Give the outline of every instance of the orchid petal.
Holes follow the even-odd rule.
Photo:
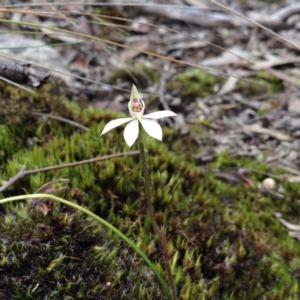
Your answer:
[[[133,84],[130,98],[130,102],[132,106],[134,101],[135,100],[140,101],[140,97],[137,89],[135,85],[134,86]]]
[[[139,123],[137,119],[133,119],[131,122],[126,125],[124,132],[124,137],[125,141],[130,148],[134,143],[138,137],[139,131]]]
[[[178,115],[174,113],[174,112],[166,110],[162,111],[159,111],[148,114],[147,115],[143,115],[143,118],[160,119],[160,118],[176,116]]]
[[[141,123],[145,131],[152,137],[157,139],[161,141],[162,139],[162,129],[160,125],[155,121],[142,118]]]
[[[110,121],[104,128],[100,136],[106,133],[112,129],[117,127],[133,119],[131,118],[120,118],[122,119],[118,119]]]

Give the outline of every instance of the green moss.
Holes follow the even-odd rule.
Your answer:
[[[238,83],[238,91],[242,93],[243,95],[248,96],[254,96],[264,94],[273,94],[284,91],[284,86],[281,80],[274,76],[267,73],[263,71],[258,71],[255,78],[251,81],[252,82],[243,80]]]
[[[0,266],[1,274],[0,283],[1,289],[0,294],[2,299],[111,299],[153,299],[151,295],[157,295],[164,300],[154,276],[148,268],[132,257],[133,253],[118,241],[114,241],[96,222],[80,214],[70,207],[56,205],[51,201],[38,200],[25,205],[17,205],[4,217],[0,221],[1,226],[0,251],[1,255]],[[79,194],[77,190],[72,200],[76,202],[84,199],[77,199]],[[141,279],[139,285],[132,284],[137,277]],[[44,216],[45,208],[48,213]]]
[[[192,70],[182,73],[177,76],[175,81],[168,82],[166,85],[168,92],[178,95],[185,98],[192,97],[205,97],[208,95],[213,93],[215,88],[216,84],[219,84],[223,81],[219,78],[214,77],[208,73],[198,68],[193,68]]]
[[[270,300],[299,297],[300,293],[296,275],[300,260],[300,245],[291,239],[279,221],[272,216],[275,211],[280,211],[290,222],[297,222],[298,212],[294,199],[300,198],[299,185],[283,183],[286,189],[286,201],[272,201],[270,197],[251,187],[229,184],[218,179],[211,170],[232,171],[241,167],[258,170],[248,175],[255,186],[266,177],[263,172],[269,171],[265,165],[259,165],[252,159],[221,154],[210,166],[201,169],[185,158],[194,151],[188,152],[188,143],[176,131],[164,129],[164,143],[146,137],[147,158],[151,174],[155,215],[158,224],[166,229],[171,265],[181,299],[263,299]],[[82,299],[163,299],[153,275],[137,256],[113,235],[87,218],[63,206],[53,206],[42,201],[27,203],[4,205],[0,207],[0,258],[0,293],[7,292],[12,299],[76,298]],[[60,182],[52,192],[87,207],[115,226],[137,243],[164,274],[158,241],[149,234],[150,224],[146,214],[145,200],[139,156],[132,156],[36,174],[25,177],[3,193],[2,197],[34,192],[47,183],[67,178],[71,184],[67,189]],[[24,163],[28,170],[110,154],[129,151],[123,139],[123,128],[117,128],[101,137],[100,133],[107,121],[123,115],[88,108],[79,110],[78,105],[68,104],[65,99],[63,105],[69,109],[61,111],[63,115],[89,127],[89,132],[79,132],[70,125],[51,120],[46,123],[36,120],[27,127],[2,124],[3,139],[13,141],[1,150],[6,156],[1,161],[0,179],[6,180],[16,174]],[[29,135],[33,142],[30,147],[25,143]],[[50,209],[44,217],[43,204]],[[112,282],[112,288],[107,288],[107,282]],[[59,105],[53,102],[53,110]]]
[[[269,111],[265,110],[258,110],[257,113],[258,116],[263,116],[269,113]]]

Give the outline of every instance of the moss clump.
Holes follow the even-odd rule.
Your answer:
[[[273,94],[284,91],[284,86],[281,80],[274,76],[267,73],[263,71],[258,71],[255,78],[251,81],[252,82],[243,80],[238,83],[238,91],[244,95],[247,96],[255,96],[263,94]]]
[[[97,222],[79,213],[75,210],[67,206],[55,205],[55,201],[45,200],[37,200],[28,204],[18,205],[11,209],[5,216],[1,215],[0,222],[1,231],[0,242],[0,293],[1,299],[122,299],[154,299],[154,297],[164,298],[151,270],[142,264],[138,258],[134,258],[134,252],[119,241],[114,241]],[[72,200],[76,202],[80,194],[77,190],[71,192],[74,196]],[[138,276],[139,280],[139,285],[133,284]]]
[[[46,112],[53,111],[64,111],[64,106],[60,101],[64,86],[61,81],[53,81],[53,82],[43,85],[40,89],[36,90],[34,94],[28,93],[27,91],[19,89],[11,85],[8,85],[4,82],[0,82],[0,103],[1,107],[0,120],[0,124],[12,125],[19,124],[31,124],[35,118],[30,117],[33,110]]]
[[[74,131],[74,127],[70,125],[51,119],[46,120],[41,117],[34,114],[34,112],[42,112],[61,116],[72,120],[78,114],[75,110],[71,111],[67,106],[63,100],[64,85],[59,81],[55,81],[44,85],[33,94],[27,92],[10,85],[0,82],[0,104],[1,108],[0,117],[0,165],[4,162],[16,152],[20,149],[24,149],[29,148],[35,144],[42,144],[53,137],[46,133],[58,134],[56,133],[63,128],[63,133],[67,135]],[[52,132],[48,132],[49,128]]]
[[[150,170],[156,219],[159,225],[166,229],[171,263],[178,291],[182,299],[263,299],[268,300],[299,297],[300,292],[295,274],[300,263],[300,245],[290,238],[278,220],[272,217],[274,211],[279,211],[292,222],[299,218],[294,202],[300,195],[300,189],[294,185],[288,186],[284,205],[255,189],[238,185],[234,186],[218,180],[209,169],[216,168],[225,171],[245,167],[267,170],[266,166],[257,166],[253,160],[220,155],[210,168],[198,168],[188,162],[177,144],[171,152],[166,142],[172,143],[179,139],[177,133],[164,129],[166,138],[163,144],[148,137],[145,142],[148,153],[148,163]],[[61,294],[80,299],[76,281],[79,277],[90,282],[82,292],[94,291],[99,300],[103,292],[104,297],[138,299],[162,299],[152,274],[141,265],[141,261],[128,249],[123,253],[124,245],[113,236],[90,224],[89,220],[63,207],[56,207],[46,216],[31,211],[35,209],[24,204],[22,206],[8,205],[0,207],[2,213],[0,238],[3,244],[1,250],[8,259],[10,270],[0,268],[1,275],[11,270],[14,263],[19,273],[11,273],[13,278],[27,274],[38,274],[30,291],[40,282],[49,281],[49,273],[53,275],[50,289],[45,285],[45,294],[63,289]],[[120,158],[83,166],[36,174],[24,178],[1,195],[2,197],[37,191],[45,183],[64,178],[69,180],[72,188],[80,190],[85,196],[81,203],[111,223],[136,242],[163,273],[158,241],[149,234],[150,226],[145,207],[144,194],[138,157]],[[40,141],[29,147],[16,148],[2,163],[0,178],[5,179],[14,176],[23,164],[30,169],[127,151],[122,132],[124,128],[118,128],[99,138],[100,133],[105,123],[121,115],[100,111],[91,108],[79,110],[77,106],[64,104],[71,110],[67,113],[78,122],[90,127],[90,131],[82,133],[71,131],[69,124],[58,127],[56,121],[30,128],[31,135]],[[74,267],[78,275],[74,280],[67,270],[78,261],[72,257],[81,258],[80,263],[90,267],[94,260],[109,273],[103,273],[116,279],[110,296],[104,288],[108,282],[106,277],[89,269]],[[82,228],[92,228],[84,239],[84,243],[89,240],[88,235],[93,233],[90,244],[81,248],[86,254],[86,259],[77,251],[75,256],[69,245],[80,245]],[[47,244],[51,237],[54,248],[44,254],[45,246],[13,246],[15,242],[39,239],[40,244]],[[32,251],[36,258],[33,265],[17,266],[26,251]],[[23,298],[28,291],[28,282],[23,281],[18,287]],[[264,178],[260,173],[252,173],[251,179],[255,185]],[[65,197],[76,200],[73,193],[67,193]],[[108,250],[95,253],[95,246]],[[17,279],[9,282],[14,288],[17,284]],[[50,273],[47,269],[51,263],[55,265]],[[0,285],[0,290],[7,290],[7,286]],[[45,256],[45,263],[37,258]],[[126,294],[121,294],[125,285]]]
[[[178,95],[185,98],[192,97],[205,97],[213,93],[215,88],[216,84],[219,84],[223,81],[219,78],[214,77],[208,73],[198,68],[195,68],[190,71],[185,72],[177,76],[175,81],[168,82],[166,85],[168,92]]]

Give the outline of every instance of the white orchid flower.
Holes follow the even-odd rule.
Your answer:
[[[110,121],[104,128],[101,134],[101,136],[106,133],[112,129],[117,127],[125,123],[129,122],[126,126],[124,131],[124,135],[125,141],[130,148],[137,139],[139,134],[139,121],[143,127],[146,132],[152,137],[162,141],[162,128],[157,122],[151,119],[160,119],[160,118],[177,116],[174,112],[165,110],[161,111],[154,112],[146,115],[143,115],[145,109],[145,105],[144,101],[140,99],[139,94],[137,88],[133,84],[130,100],[128,106],[129,111],[132,118],[122,118]]]

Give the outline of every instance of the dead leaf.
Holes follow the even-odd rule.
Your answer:
[[[216,172],[215,175],[217,178],[221,178],[226,180],[227,182],[235,184],[242,184],[245,186],[249,186],[254,189],[255,189],[255,187],[252,181],[252,180],[241,174],[235,171],[230,171],[232,172]]]
[[[229,77],[218,93],[219,96],[221,96],[226,94],[234,90],[236,87],[239,80],[237,77]]]
[[[290,175],[283,175],[281,178],[284,180],[288,181],[286,182],[295,183],[300,183],[300,176]]]
[[[62,192],[68,190],[70,181],[69,179],[59,179],[47,183],[42,186],[37,190],[34,192],[35,194],[39,193],[52,194],[54,195],[58,193],[58,192]]]
[[[288,111],[295,113],[300,114],[300,100],[297,96],[297,98],[291,99],[288,103]],[[297,120],[299,121],[299,125],[300,124],[300,120],[298,118]],[[300,126],[299,127],[300,129]]]
[[[248,67],[252,69],[253,70],[259,70],[268,69],[275,66],[280,66],[293,63],[298,63],[300,62],[300,58],[295,56],[293,57],[289,56],[291,57],[285,58],[287,57],[269,57],[269,60],[265,61],[257,61],[252,65]]]
[[[295,225],[284,220],[285,219],[280,218],[279,221],[288,229],[292,231],[300,231],[300,225]]]
[[[69,189],[69,180],[67,179],[59,179],[54,181],[45,184],[38,189],[35,193],[36,194],[42,193],[47,194],[56,195],[66,191]],[[30,209],[35,212],[37,213],[41,213],[45,216],[54,209],[55,205],[55,201],[50,199],[32,199],[30,203]]]
[[[172,51],[180,49],[197,49],[202,48],[207,46],[207,42],[201,41],[195,40],[197,41],[181,42],[177,43],[172,45],[172,44],[168,46],[167,50],[170,51]]]
[[[265,134],[281,141],[292,141],[293,139],[293,137],[284,133],[280,132],[280,131],[267,128],[264,128],[257,124],[250,126],[244,126],[244,129],[249,130],[252,132],[256,133]]]
[[[145,17],[140,17],[133,20],[136,22],[131,23],[130,27],[130,31],[137,33],[144,34],[148,33],[149,32],[151,27],[146,23],[148,23],[148,19]]]

